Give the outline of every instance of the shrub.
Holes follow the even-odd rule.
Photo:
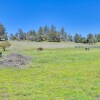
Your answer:
[[[0,47],[5,51],[7,47],[11,46],[11,44],[9,42],[5,41],[4,42],[0,42]]]

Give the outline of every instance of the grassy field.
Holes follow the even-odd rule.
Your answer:
[[[91,48],[90,51],[86,51],[82,48],[75,48],[73,47],[80,44],[70,43],[50,43],[44,42],[40,43],[32,42],[17,42],[11,42],[12,46],[4,52],[0,49],[3,53],[3,55],[10,54],[8,53],[14,52],[18,52],[32,57],[32,62],[28,67],[24,69],[8,68],[1,68],[0,71],[0,100],[100,100],[100,49],[98,48]],[[39,46],[44,47],[44,51],[42,52],[36,51]]]

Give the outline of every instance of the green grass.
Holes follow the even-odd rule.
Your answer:
[[[7,51],[3,52],[3,55],[5,55],[15,51],[15,47],[17,52],[27,55],[32,57],[32,63],[27,66],[29,67],[24,69],[6,68],[1,68],[0,71],[0,100],[100,100],[100,49],[98,48],[91,48],[90,51],[86,51],[82,48],[67,48],[67,45],[66,48],[59,48],[59,46],[54,48],[48,48],[52,45],[56,45],[56,43],[52,43],[48,45],[48,43],[41,43],[36,47],[37,46],[33,46],[37,44],[30,42],[22,42],[22,44],[19,43],[21,42],[10,42],[12,43],[12,47],[8,48]],[[47,45],[48,47],[42,52],[38,52],[36,48],[41,45],[41,44],[46,46]]]

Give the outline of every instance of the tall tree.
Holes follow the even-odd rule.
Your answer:
[[[12,40],[16,40],[15,34],[14,36],[11,32],[9,39]]]
[[[74,37],[74,41],[77,43],[80,43],[81,41],[81,34],[76,33]]]
[[[49,27],[46,25],[43,29],[44,36],[44,40],[47,40],[47,38],[49,31]]]
[[[7,35],[6,30],[3,24],[0,23],[0,40],[6,40],[7,39]]]
[[[61,41],[66,41],[67,35],[63,26],[60,31],[60,37]]]
[[[43,33],[46,34],[50,33],[49,32],[49,27],[46,25],[43,29]]]
[[[56,31],[56,27],[53,25],[52,25],[50,30],[48,34],[48,39],[46,39],[50,42],[60,42],[60,36],[59,32]]]
[[[26,39],[28,40],[35,41],[35,38],[36,34],[35,30],[29,30],[31,31],[27,32]]]
[[[43,34],[43,29],[40,25],[38,32],[38,34],[42,36]]]
[[[90,44],[95,43],[95,38],[93,34],[91,33],[90,32],[87,36],[87,42]]]
[[[44,36],[43,29],[40,25],[37,35],[36,33],[36,40],[37,42],[44,41]]]
[[[81,43],[87,43],[87,38],[85,37],[81,37],[80,42]]]
[[[30,36],[35,36],[36,34],[35,30],[29,30],[31,31],[27,32],[27,35]]]
[[[67,41],[73,41],[73,38],[71,34],[69,33],[67,36]]]
[[[18,32],[16,34],[18,40],[26,40],[26,33],[22,31],[24,30],[20,29],[22,28],[18,29]]]
[[[99,34],[95,34],[95,39],[96,37],[97,42],[100,42],[100,32]]]

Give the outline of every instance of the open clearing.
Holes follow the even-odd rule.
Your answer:
[[[10,43],[13,45],[9,48],[6,49],[8,50],[4,52],[0,49],[3,53],[3,56],[7,54],[9,54],[13,52],[17,52],[32,57],[32,63],[23,69],[7,68],[1,68],[0,71],[0,100],[100,100],[100,48],[91,48],[90,51],[85,51],[84,48],[75,48],[73,47],[78,45],[80,44],[70,43],[48,43],[43,42],[39,43],[33,42],[19,42],[15,41]],[[39,47],[43,47],[45,51],[37,51],[38,46]]]

